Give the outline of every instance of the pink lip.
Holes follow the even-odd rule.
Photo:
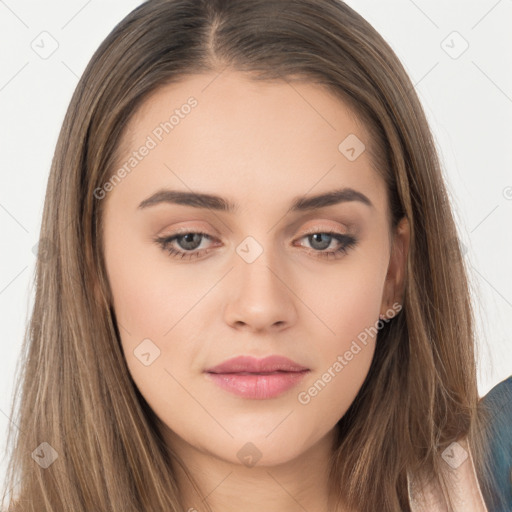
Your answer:
[[[266,373],[280,371],[297,372],[309,369],[286,357],[274,355],[259,359],[249,356],[240,356],[229,359],[218,365],[207,369],[206,372],[217,373],[237,373],[241,372],[256,373]]]
[[[257,359],[250,356],[240,356],[228,360],[214,367],[205,370],[206,375],[220,387],[237,395],[245,398],[258,399],[264,399],[276,397],[296,385],[311,370],[287,358],[280,356],[271,356],[261,359]]]

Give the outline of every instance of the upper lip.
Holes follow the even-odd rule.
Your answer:
[[[309,369],[288,358],[277,355],[273,355],[260,359],[250,356],[240,356],[229,359],[216,366],[209,368],[204,371],[211,373],[263,373],[280,371],[287,372],[300,372]]]

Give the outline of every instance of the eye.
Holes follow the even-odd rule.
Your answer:
[[[183,259],[190,259],[194,257],[198,257],[209,252],[209,249],[203,249],[197,252],[190,252],[192,251],[196,251],[200,245],[201,238],[212,239],[207,233],[191,231],[180,234],[167,237],[158,237],[154,240],[164,250],[170,255],[176,258]],[[182,245],[182,249],[176,248],[176,244]]]
[[[313,252],[316,257],[326,258],[331,259],[342,256],[348,252],[350,248],[355,247],[357,243],[356,239],[352,236],[330,231],[324,231],[319,229],[300,238],[306,238],[315,250],[308,252]],[[334,242],[339,245],[336,249],[329,251],[323,251],[330,246]]]
[[[193,258],[198,258],[208,253],[212,249],[208,248],[200,248],[202,240],[214,240],[212,237],[205,233],[197,231],[188,231],[180,234],[163,237],[158,237],[153,240],[171,256],[175,258],[189,260]],[[354,247],[357,243],[356,239],[352,236],[330,231],[318,230],[302,236],[298,239],[308,238],[313,249],[307,251],[317,257],[333,259],[347,253],[350,248]],[[339,245],[336,249],[329,251],[324,251],[334,242]]]

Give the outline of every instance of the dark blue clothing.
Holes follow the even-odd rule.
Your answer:
[[[492,469],[490,476],[478,475],[484,500],[489,512],[512,512],[512,375],[490,390],[480,401],[479,407],[483,407],[488,411],[489,417],[485,427],[490,438],[490,443],[487,455],[488,463]],[[491,490],[485,490],[484,482],[491,486]]]

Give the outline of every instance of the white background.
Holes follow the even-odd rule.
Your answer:
[[[512,0],[449,1],[433,0],[349,0],[348,4],[365,17],[387,40],[405,66],[423,103],[436,138],[461,238],[465,246],[477,314],[480,347],[479,388],[481,396],[512,373],[512,335],[508,326],[512,316],[512,38]],[[0,40],[2,55],[0,70],[1,143],[0,222],[1,235],[0,308],[2,315],[0,349],[0,453],[4,453],[5,434],[8,425],[15,367],[33,298],[34,247],[37,243],[47,179],[60,126],[78,79],[96,48],[119,21],[141,2],[137,0],[49,0],[42,2],[19,0],[0,0]],[[32,49],[44,30],[59,43],[56,51],[45,60]],[[464,39],[469,46],[459,57],[453,58],[463,47]],[[5,471],[4,459],[0,464],[0,485]]]

